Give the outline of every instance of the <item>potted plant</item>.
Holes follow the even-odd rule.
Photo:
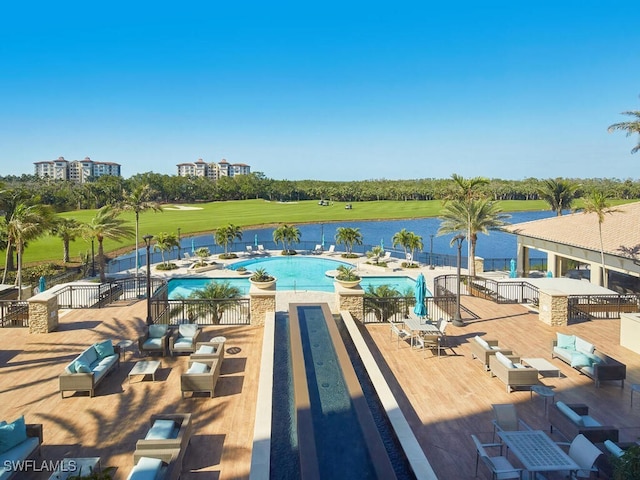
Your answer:
[[[276,278],[268,273],[265,268],[257,268],[253,273],[249,279],[250,283],[251,283],[259,288],[263,288],[264,289],[269,288],[275,284]]]
[[[361,281],[361,277],[355,273],[355,268],[350,266],[341,265],[337,267],[338,273],[335,278],[338,283],[344,287],[348,288],[352,288],[358,285]]]
[[[241,266],[237,268],[236,271],[239,275],[245,275],[250,272],[243,266]]]

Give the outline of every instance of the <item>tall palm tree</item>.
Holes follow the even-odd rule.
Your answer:
[[[72,218],[67,218],[57,217],[53,223],[51,229],[51,233],[61,239],[63,243],[63,262],[67,264],[70,260],[69,249],[70,242],[75,240],[81,233],[81,224],[76,220]]]
[[[605,220],[605,215],[620,211],[618,209],[612,208],[609,204],[607,195],[599,191],[593,190],[584,200],[584,208],[583,213],[588,214],[595,213],[598,219],[598,225],[602,274],[603,284],[606,289],[608,286],[608,277],[605,266],[602,226]]]
[[[178,242],[177,235],[173,233],[160,232],[156,237],[156,242],[154,246],[154,251],[161,251],[162,262],[165,266],[169,265],[165,258],[164,253],[170,251],[178,246]]]
[[[139,246],[139,219],[140,213],[149,210],[156,212],[162,212],[162,208],[157,203],[150,200],[152,189],[148,184],[140,184],[133,189],[130,193],[123,192],[123,198],[119,205],[124,210],[133,211],[135,215],[135,231],[136,253],[136,277],[139,273],[139,269],[140,265],[138,248]]]
[[[15,243],[10,240],[6,231],[6,227],[18,204],[23,203],[31,203],[33,200],[33,192],[21,187],[20,188],[0,190],[0,212],[3,212],[4,219],[5,233],[7,244],[6,251],[5,266],[1,284],[5,283],[7,272],[14,269],[14,261],[13,254],[15,250]]]
[[[19,203],[14,210],[7,224],[7,231],[9,240],[15,247],[17,254],[17,271],[16,282],[18,289],[18,300],[21,300],[22,280],[22,259],[26,242],[42,236],[50,227],[53,220],[53,212],[49,206],[41,205],[28,205],[25,203]]]
[[[352,250],[354,245],[362,245],[363,241],[363,236],[359,228],[345,227],[338,227],[336,231],[335,239],[337,244],[344,244],[346,249],[347,255],[352,255]]]
[[[562,216],[562,210],[571,208],[573,202],[576,197],[576,192],[581,186],[574,182],[560,178],[544,180],[542,184],[536,190],[539,198],[547,202],[552,210],[558,216]]]
[[[396,233],[392,238],[392,243],[395,248],[398,245],[402,246],[409,265],[413,264],[414,253],[415,249],[422,250],[423,246],[422,237],[417,235],[413,232],[407,231],[406,229],[402,229],[402,230]],[[410,252],[410,258],[406,255]]]
[[[627,115],[635,117],[633,121],[623,122],[613,124],[608,127],[608,132],[611,133],[615,131],[625,131],[627,137],[636,134],[640,134],[640,111],[627,111],[622,113],[623,115]],[[640,141],[631,151],[632,154],[637,152],[640,148]]]
[[[505,220],[511,216],[503,213],[497,204],[487,199],[473,199],[469,202],[458,200],[447,203],[441,212],[439,217],[442,221],[437,233],[438,235],[449,234],[461,234],[466,237],[470,246],[470,253],[468,263],[469,275],[475,276],[475,263],[473,260],[475,257],[476,245],[479,233],[487,234],[492,230],[498,230],[507,224]]]
[[[273,239],[276,244],[281,243],[283,244],[283,254],[288,255],[295,252],[291,252],[289,247],[293,244],[300,242],[301,234],[300,229],[294,226],[285,224],[280,226],[274,230],[273,235]]]
[[[235,239],[241,240],[243,235],[241,227],[231,224],[218,228],[214,234],[214,239],[217,244],[224,247],[224,251],[225,257],[228,253],[228,247],[232,244]]]
[[[98,243],[98,263],[101,282],[106,282],[104,248],[103,243],[104,239],[109,239],[119,241],[134,236],[134,231],[130,226],[126,225],[124,220],[118,217],[119,211],[115,209],[110,205],[106,205],[98,210],[93,218],[85,225],[83,235],[87,240],[95,239]]]

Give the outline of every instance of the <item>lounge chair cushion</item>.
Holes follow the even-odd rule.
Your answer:
[[[94,347],[97,353],[99,360],[104,358],[116,354],[111,340],[106,340],[95,344]]]
[[[174,348],[191,348],[193,344],[193,338],[191,337],[180,337],[174,341]]]
[[[145,437],[146,440],[156,440],[176,438],[179,430],[176,426],[176,423],[172,420],[163,419],[159,419],[154,421],[154,423],[150,429]]]
[[[155,324],[149,326],[149,338],[157,338],[157,339],[161,338],[165,335],[166,335],[168,329],[168,325],[164,324]]]
[[[162,468],[162,460],[154,458],[145,457],[141,457],[130,473],[128,480],[156,480]]]
[[[617,444],[610,440],[605,440],[604,444],[608,451],[616,457],[619,458],[624,454],[624,450],[617,445]]]
[[[211,354],[215,353],[215,349],[213,346],[209,345],[201,345],[196,352],[198,354]]]
[[[560,333],[557,333],[557,347],[560,348],[572,350],[575,350],[576,336],[574,335],[568,335]]]
[[[591,359],[586,355],[582,353],[577,352],[572,354],[571,359],[571,366],[574,367],[581,367],[590,366],[591,364]]]
[[[602,426],[600,422],[597,421],[592,417],[588,415],[585,415],[581,416],[582,425],[586,427],[598,427]]]
[[[583,425],[582,420],[582,416],[577,413],[568,406],[562,401],[556,402],[556,407],[570,420],[577,425]]]
[[[498,361],[508,368],[515,368],[515,367],[512,361],[506,356],[500,352],[496,352],[495,356]]]
[[[164,348],[163,347],[163,342],[161,338],[153,338],[149,337],[143,344],[143,349],[150,349],[155,350]]]
[[[180,336],[192,339],[196,334],[198,330],[198,325],[196,324],[183,324],[179,325],[179,332]]]
[[[14,447],[27,440],[26,424],[23,415],[13,422],[0,426],[0,453],[6,452]]]
[[[80,360],[91,366],[93,364],[98,361],[99,357],[97,352],[94,346],[90,346],[80,355],[77,358],[77,360]]]
[[[186,373],[189,374],[196,374],[207,373],[210,369],[208,365],[200,362],[194,362],[189,368]]]
[[[586,341],[579,337],[576,337],[575,342],[575,350],[581,353],[588,354],[593,354],[595,347],[594,345]]]
[[[479,344],[484,348],[486,349],[490,349],[490,347],[488,343],[485,340],[478,336],[475,336],[475,341]]]

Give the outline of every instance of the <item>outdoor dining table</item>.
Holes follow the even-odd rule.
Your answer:
[[[423,320],[417,317],[411,317],[411,316],[404,319],[404,323],[407,329],[411,334],[411,343],[413,347],[413,339],[415,335],[436,335],[440,337],[441,333],[436,324],[431,323],[425,319]]]
[[[529,473],[529,478],[534,479],[537,472],[566,471],[576,471],[580,469],[579,465],[552,440],[544,431],[538,430],[520,430],[518,431],[500,431],[498,434],[505,444],[521,462],[524,467]]]

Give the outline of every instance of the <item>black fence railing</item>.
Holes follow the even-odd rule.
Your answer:
[[[633,294],[621,294],[617,295],[570,295],[568,298],[568,317],[569,321],[576,321],[594,318],[609,319],[620,318],[620,313],[631,313],[640,312],[640,296]]]
[[[27,301],[11,300],[0,300],[0,327],[29,327],[29,309]]]
[[[415,297],[379,297],[365,296],[363,300],[363,323],[399,322],[411,315],[416,303]],[[456,307],[456,301],[455,297],[425,297],[425,306],[428,317],[433,319],[442,318],[449,320],[453,317]]]
[[[538,304],[539,293],[536,287],[525,281],[508,281],[502,282],[491,279],[461,275],[460,290],[460,295],[468,295],[488,299],[500,304],[519,303]],[[443,296],[456,296],[458,289],[458,282],[457,275],[444,275],[434,278],[434,294],[436,297]]]
[[[184,299],[168,300],[156,299],[152,300],[152,312],[158,313],[153,318],[155,323],[162,323],[172,325],[176,325],[187,322],[202,325],[250,325],[250,300],[246,298],[235,298],[233,299]]]
[[[119,300],[132,300],[146,298],[146,277],[142,276],[115,280],[107,283],[89,283],[69,284],[54,292],[57,295],[59,308],[75,309],[78,308],[101,308]],[[162,279],[151,278],[151,291],[154,292],[161,287],[166,285],[166,281]]]

